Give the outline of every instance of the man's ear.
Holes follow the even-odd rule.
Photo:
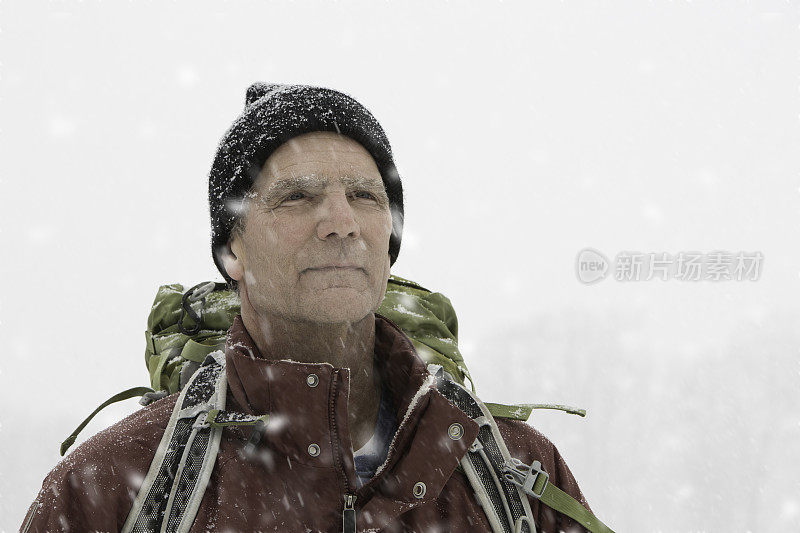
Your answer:
[[[238,283],[243,279],[244,271],[244,265],[242,259],[241,244],[238,238],[234,236],[227,244],[222,255],[223,264],[229,276]]]

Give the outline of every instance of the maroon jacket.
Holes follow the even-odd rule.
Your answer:
[[[379,370],[396,407],[399,426],[385,463],[370,482],[357,489],[348,422],[349,369],[290,361],[263,359],[238,316],[229,331],[226,346],[226,369],[229,386],[226,410],[237,410],[252,414],[270,414],[269,426],[258,450],[252,456],[241,453],[252,429],[233,426],[224,430],[217,461],[191,531],[341,531],[345,494],[354,495],[358,531],[406,532],[445,531],[491,531],[465,475],[456,467],[477,435],[478,426],[430,385],[429,373],[406,335],[388,319],[376,314],[375,350]],[[48,475],[22,526],[30,522],[30,531],[116,531],[122,527],[157,448],[178,396],[172,395],[146,407],[89,439],[63,460]],[[524,422],[498,418],[498,425],[511,455],[529,464],[538,458],[550,476],[550,481],[585,504],[583,496],[569,468],[549,440]],[[586,531],[571,520],[532,500],[531,505],[539,532]],[[448,437],[448,428],[456,421],[464,427],[464,437],[456,441]],[[415,498],[412,488],[420,481],[427,487],[423,498]],[[319,377],[318,385],[310,388],[306,378],[313,373]],[[320,453],[312,457],[308,450],[311,443],[319,445]]]

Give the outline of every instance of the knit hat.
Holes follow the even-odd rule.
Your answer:
[[[371,154],[380,172],[390,204],[393,225],[389,243],[390,265],[396,261],[401,244],[403,221],[403,198],[401,181],[393,160],[390,144],[382,127],[369,111],[349,95],[327,88],[299,85],[272,84],[256,82],[247,89],[245,109],[221,139],[209,177],[209,197],[212,232],[212,257],[219,271],[232,287],[237,284],[227,274],[222,261],[223,254],[233,228],[241,212],[240,208],[242,200],[252,187],[266,160],[279,146],[295,136],[316,131],[332,131],[345,135],[358,142]]]

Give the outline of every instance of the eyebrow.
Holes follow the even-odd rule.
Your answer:
[[[279,179],[270,184],[266,193],[263,197],[264,201],[270,204],[284,193],[294,190],[301,189],[316,189],[325,188],[331,181],[331,177],[312,174],[311,175],[295,176]],[[349,188],[356,188],[366,190],[376,195],[379,200],[388,201],[384,186],[382,181],[378,182],[374,178],[370,178],[360,175],[353,176],[342,176],[338,178],[339,182]]]

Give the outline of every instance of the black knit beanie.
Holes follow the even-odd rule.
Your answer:
[[[390,265],[396,261],[400,248],[403,223],[403,198],[401,181],[393,160],[390,144],[380,124],[367,109],[349,95],[327,88],[299,85],[270,84],[257,82],[249,87],[246,94],[245,109],[221,139],[209,177],[209,197],[212,232],[212,255],[217,268],[232,287],[236,285],[226,272],[222,261],[223,253],[239,215],[242,200],[252,187],[266,160],[279,146],[295,136],[315,131],[331,131],[345,135],[360,143],[372,156],[380,172],[390,204],[393,225],[389,243]]]

